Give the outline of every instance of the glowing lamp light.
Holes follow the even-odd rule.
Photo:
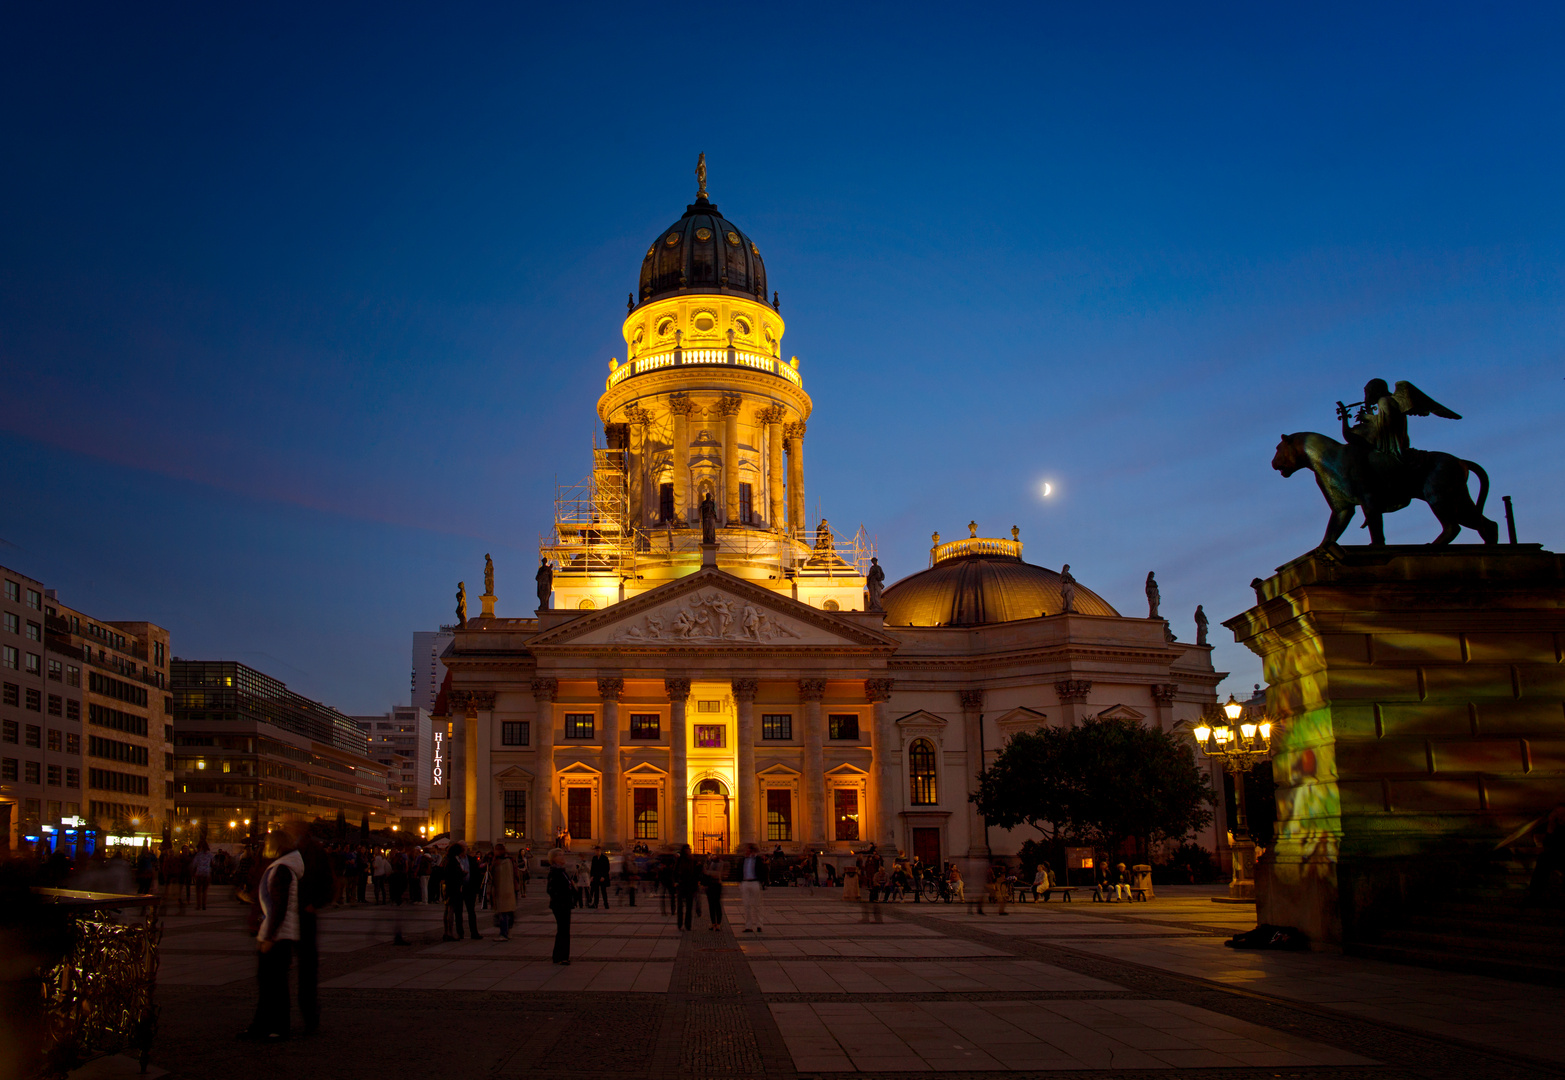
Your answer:
[[[233,821],[231,820],[228,824],[228,828],[232,829],[237,827],[237,821]]]
[[[1241,724],[1240,729],[1244,738],[1249,740],[1254,738],[1257,730],[1257,725],[1253,723]]]
[[[1212,732],[1211,728],[1204,724],[1196,726],[1193,730],[1194,736],[1198,743],[1204,745],[1208,740]]]
[[[244,824],[248,827],[251,823],[251,819],[244,819]]]
[[[1239,719],[1243,712],[1243,705],[1237,702],[1231,693],[1229,700],[1222,707],[1223,712],[1231,722]]]
[[[1226,725],[1220,725],[1213,730],[1214,737],[1219,745],[1225,745],[1232,737],[1232,729]]]
[[[1263,739],[1269,739],[1270,737],[1272,725],[1268,722],[1262,722],[1259,726],[1260,733]]]

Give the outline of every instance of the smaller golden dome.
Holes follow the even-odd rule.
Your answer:
[[[897,581],[886,589],[882,597],[886,626],[971,626],[1015,621],[1062,613],[1064,607],[1061,573],[1022,561],[1020,540],[973,537],[938,545],[934,551],[935,566]],[[1079,614],[1118,617],[1118,613],[1095,593],[1080,584],[1075,585],[1074,609]]]

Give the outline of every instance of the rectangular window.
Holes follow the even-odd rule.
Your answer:
[[[73,755],[79,755],[81,746],[80,739],[80,735],[76,733],[66,733],[66,753]]]
[[[27,687],[25,690],[25,708],[31,711],[41,712],[42,706],[42,702],[41,691],[35,688]]]
[[[660,738],[660,714],[632,714],[630,718],[630,738],[635,739],[649,739],[654,740]]]
[[[74,687],[80,687],[80,668],[74,665],[66,665],[66,685]]]
[[[739,511],[741,524],[753,524],[753,505],[752,486],[748,483],[741,482],[739,486]]]
[[[24,761],[24,782],[31,784],[39,784],[41,778],[40,763],[36,761]]]
[[[19,740],[19,725],[17,721],[11,720],[3,720],[3,729],[0,729],[0,739],[7,743],[11,743],[16,744]]]
[[[62,766],[55,764],[47,764],[46,783],[50,786],[61,786],[62,782]]]
[[[75,700],[67,700],[65,704],[65,715],[68,720],[79,721],[81,717],[80,708],[80,702]]]
[[[20,594],[18,582],[7,580],[5,582],[5,596],[7,600],[14,602],[19,602]]]
[[[638,840],[659,840],[658,804],[657,789],[652,787],[636,787],[632,789],[635,836]]]
[[[791,714],[763,714],[762,723],[762,740],[791,740]]]
[[[860,837],[859,828],[858,792],[855,788],[834,788],[835,840],[840,841],[858,841]]]
[[[26,606],[31,609],[38,610],[41,608],[41,595],[37,590],[27,589],[27,601]]]
[[[527,835],[526,826],[526,790],[505,790],[503,794],[504,824],[504,836],[509,839],[525,839]]]
[[[721,701],[715,700],[698,700],[697,705],[697,713],[721,713]]]
[[[26,625],[26,632],[25,636],[27,640],[38,642],[42,640],[41,624],[29,620]]]
[[[62,681],[63,677],[63,666],[61,662],[52,658],[47,661],[47,675],[50,680],[55,681]]]
[[[859,740],[859,719],[857,714],[830,714],[829,719],[829,738],[833,740]]]
[[[26,653],[26,671],[31,674],[38,675],[42,673],[42,660],[40,654]]]
[[[8,683],[3,684],[3,703],[8,706],[15,706],[19,705],[20,699],[20,688],[18,684]]]
[[[674,503],[674,485],[670,483],[660,484],[659,493],[659,521],[665,523],[672,522],[675,514]]]
[[[80,788],[80,773],[78,768],[74,767],[67,767],[66,772],[66,782],[65,786],[69,788]]]
[[[63,716],[63,701],[61,696],[50,694],[47,700],[47,709],[48,715],[55,716]]]
[[[768,842],[792,841],[792,792],[787,789],[769,788],[766,793],[767,813],[767,838]]]
[[[6,669],[17,670],[20,664],[19,653],[16,648],[9,646],[4,646],[0,651],[0,661]]]
[[[47,731],[47,749],[53,752],[60,752],[63,745],[62,732],[52,728]]]
[[[592,795],[590,787],[569,787],[567,791],[567,827],[573,839],[591,838],[592,834]]]
[[[0,780],[16,781],[19,777],[18,772],[19,759],[11,758],[0,759]]]
[[[726,726],[698,724],[694,726],[695,744],[696,748],[722,748],[726,746]]]
[[[5,614],[5,627],[6,631],[12,634],[18,634],[20,631],[20,620],[18,615],[9,612]]]
[[[502,723],[502,746],[525,746],[529,744],[530,738],[530,722],[524,721],[507,721]],[[507,792],[508,796],[513,793]]]
[[[42,748],[42,730],[40,726],[30,724],[25,726],[25,745],[29,747]]]
[[[586,713],[584,714],[566,714],[565,721],[565,738],[590,739],[594,738],[595,720],[594,714]]]

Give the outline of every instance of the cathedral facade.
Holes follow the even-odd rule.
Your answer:
[[[481,615],[461,622],[443,659],[449,678],[437,708],[450,726],[450,830],[454,839],[548,845],[567,832],[573,848],[690,845],[697,851],[736,851],[747,845],[848,856],[873,844],[933,861],[1012,854],[1032,831],[987,828],[967,798],[976,774],[1012,733],[1108,713],[1165,728],[1200,715],[1219,682],[1207,646],[1176,642],[1161,619],[1126,617],[1067,575],[1024,561],[1020,537],[933,539],[929,566],[884,589],[866,541],[805,520],[804,444],[812,406],[796,359],[783,359],[784,324],[757,244],[720,214],[704,190],[648,247],[623,326],[626,361],[614,361],[597,408],[603,431],[590,478],[558,499],[554,530],[541,546],[537,611],[525,618],[500,617],[487,587]]]

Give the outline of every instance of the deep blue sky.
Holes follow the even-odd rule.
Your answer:
[[[1467,418],[1414,420],[1414,442],[1476,458],[1517,505],[1522,538],[1558,548],[1565,525],[1561,493],[1565,17],[1558,5],[1238,5],[1170,15],[1171,6],[561,5],[255,6],[10,3],[0,11],[0,560],[59,587],[65,601],[106,617],[151,619],[171,628],[177,655],[239,658],[350,712],[379,710],[407,699],[410,632],[449,620],[455,580],[480,580],[483,552],[495,553],[502,614],[524,614],[554,485],[587,472],[597,399],[644,249],[692,197],[695,153],[707,152],[713,199],[761,244],[815,408],[806,456],[808,500],[841,527],[865,523],[893,579],[925,566],[929,533],[1002,535],[1019,524],[1030,561],[1072,571],[1127,614],[1143,614],[1142,578],[1156,568],[1176,633],[1192,638],[1191,611],[1204,602],[1235,689],[1259,679],[1258,665],[1215,624],[1250,604],[1247,582],[1317,543],[1327,515],[1310,479],[1268,469],[1279,432],[1334,429],[1332,402],[1355,399],[1366,378],[1408,379]],[[1439,528],[1421,503],[1387,521],[1392,541],[1426,541]]]

